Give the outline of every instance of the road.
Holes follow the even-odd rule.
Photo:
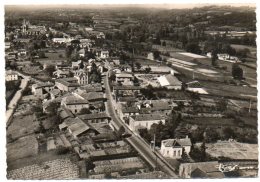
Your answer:
[[[150,147],[130,130],[129,129],[124,122],[120,119],[116,113],[114,108],[112,95],[111,92],[109,85],[108,76],[109,71],[108,71],[105,76],[104,83],[106,89],[107,103],[107,110],[112,120],[114,126],[117,130],[122,126],[124,127],[127,132],[132,134],[132,136],[126,139],[139,153],[153,168],[158,168],[170,175],[170,176],[174,178],[178,178],[178,176],[175,172],[175,169],[167,164],[166,161],[160,158],[156,155],[155,154]]]
[[[20,86],[20,90],[18,90],[10,102],[8,106],[8,108],[6,112],[6,122],[8,122],[13,113],[15,109],[16,105],[21,97],[22,96],[22,92],[26,87],[28,83],[28,79],[22,79],[21,82]]]

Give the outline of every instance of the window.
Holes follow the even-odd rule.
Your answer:
[[[167,155],[169,155],[169,150],[167,150]]]
[[[173,156],[176,156],[176,151],[174,151]]]
[[[178,152],[178,156],[181,156],[180,151],[179,149]]]
[[[75,113],[77,113],[77,109],[75,109]]]

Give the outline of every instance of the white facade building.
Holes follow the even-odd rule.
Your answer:
[[[185,153],[189,154],[190,152],[191,147],[191,143],[190,138],[189,139],[187,135],[186,138],[178,139],[172,139],[162,140],[161,142],[161,146],[160,153],[165,157],[167,157],[175,159],[181,158],[182,155],[185,150]]]

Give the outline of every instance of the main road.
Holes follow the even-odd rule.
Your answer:
[[[123,126],[127,132],[132,134],[131,137],[126,138],[126,139],[130,144],[131,146],[135,148],[142,157],[154,168],[160,169],[168,174],[173,178],[178,178],[178,176],[175,171],[177,170],[171,166],[155,152],[151,151],[153,150],[148,145],[129,129],[126,125],[118,116],[115,110],[115,106],[113,103],[114,101],[112,97],[111,90],[109,84],[108,73],[111,71],[107,71],[104,79],[104,83],[106,90],[106,94],[107,100],[106,107],[107,111],[111,118],[113,123],[112,123],[114,127],[118,130],[119,128]]]

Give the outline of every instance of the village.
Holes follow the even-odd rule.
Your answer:
[[[41,17],[36,12],[19,19],[12,19],[13,13],[10,9],[6,14],[5,44],[6,74],[5,72],[6,91],[7,179],[13,179],[120,179],[214,178],[237,177],[256,177],[258,172],[257,109],[256,50],[253,45],[250,51],[244,49],[242,45],[226,49],[200,52],[192,45],[184,47],[183,42],[157,37],[151,33],[151,37],[156,43],[149,44],[145,41],[139,44],[135,42],[139,35],[132,32],[143,22],[135,17],[123,18],[119,15],[91,12],[89,22],[81,23],[80,13],[70,11],[79,21],[59,22],[52,23],[46,20],[38,21],[31,16]],[[199,29],[201,22],[185,26],[190,29],[186,36],[191,39],[205,34],[215,40],[220,36],[229,39],[241,39],[245,36],[252,35],[256,32],[249,30],[233,30],[233,27],[223,27],[216,33],[210,29],[203,31]],[[126,28],[128,34],[123,37],[124,41],[117,40]],[[66,10],[57,13],[62,17],[66,15]],[[205,43],[200,43],[200,47],[210,47]],[[237,55],[230,53],[237,48]],[[45,17],[51,17],[51,10]],[[247,55],[241,58],[241,51]]]

